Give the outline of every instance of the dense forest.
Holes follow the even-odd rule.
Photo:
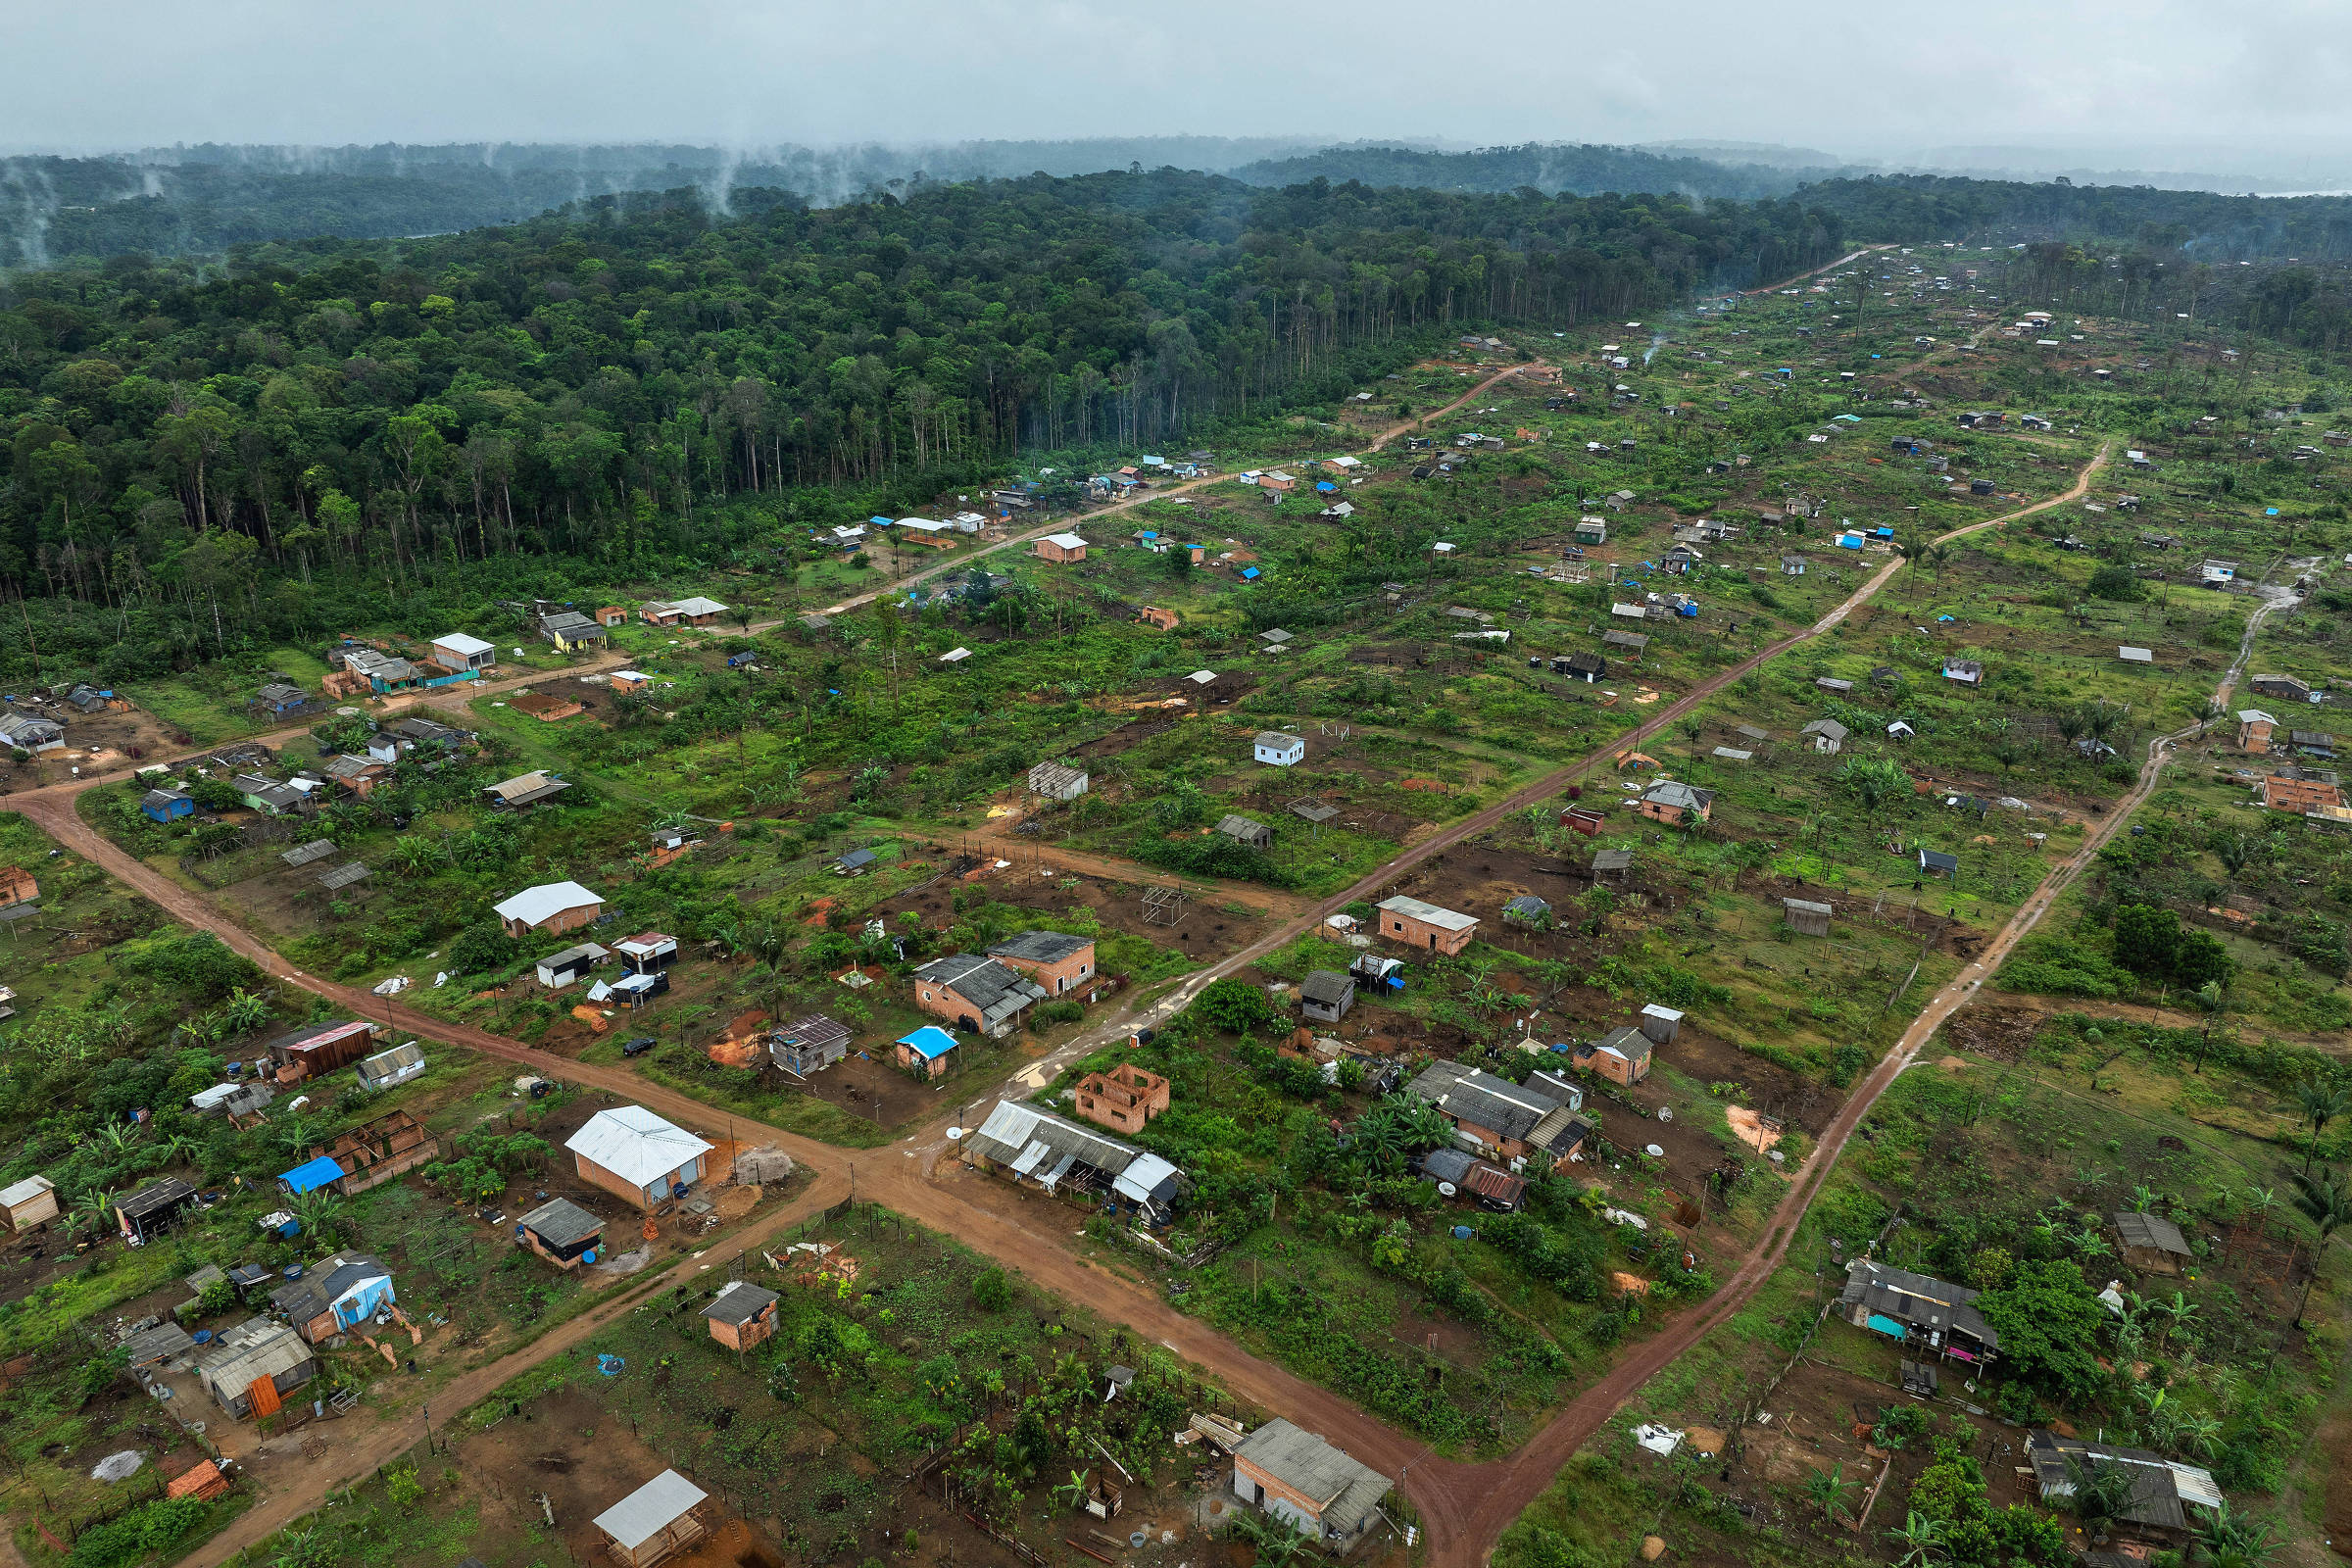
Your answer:
[[[316,237],[391,238],[446,233],[523,220],[600,196],[695,188],[722,214],[736,189],[789,190],[812,205],[829,205],[922,183],[1168,167],[1210,171],[1308,150],[1311,145],[1285,138],[1182,136],[759,148],[655,144],[596,146],[471,143],[323,148],[203,145],[94,157],[23,156],[0,158],[0,270],[127,254],[213,256],[242,245]]]
[[[2135,186],[2079,186],[2060,180],[2045,182],[1999,181],[1930,175],[1895,175],[1823,181],[1802,187],[1801,201],[1840,215],[1856,239],[2015,241],[2055,239],[2128,241],[2208,262],[2293,258],[2309,261],[2352,258],[2352,197],[2256,197]]]
[[[1568,323],[1648,308],[1706,286],[1787,274],[1838,254],[1838,223],[1788,202],[1694,207],[1674,198],[1487,196],[1310,184],[1274,191],[1166,171],[936,186],[817,211],[775,193],[750,193],[722,220],[692,192],[601,201],[528,223],[406,244],[329,241],[259,249],[208,270],[132,258],[16,275],[0,295],[0,569],[44,648],[113,679],[223,652],[231,627],[296,637],[463,564],[516,586],[578,570],[621,575],[646,559],[717,559],[781,520],[831,521],[1004,474],[1030,452],[1168,441],[1350,388],[1471,321]]]

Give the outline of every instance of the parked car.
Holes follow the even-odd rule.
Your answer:
[[[654,1049],[658,1042],[654,1037],[636,1037],[623,1043],[621,1048],[624,1057],[632,1057]]]

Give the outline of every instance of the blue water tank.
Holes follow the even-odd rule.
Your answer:
[[[1455,1240],[1466,1240],[1473,1239],[1475,1234],[1472,1228],[1466,1225],[1456,1225],[1451,1228],[1451,1234]]]
[[[584,1263],[594,1265],[597,1261],[599,1256],[595,1249],[589,1249],[582,1253]]]

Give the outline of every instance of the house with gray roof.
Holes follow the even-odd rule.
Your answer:
[[[1035,1003],[1049,1000],[1049,993],[1007,964],[991,957],[956,953],[926,963],[913,970],[915,1001],[921,1008],[959,1027],[997,1039],[1011,1035],[1021,1013]]]
[[[2122,1246],[2122,1256],[2128,1265],[2141,1271],[2170,1275],[2180,1273],[2184,1261],[2195,1255],[2178,1224],[2159,1214],[2125,1210],[2112,1215]]]
[[[1462,1145],[1511,1161],[1539,1152],[1563,1159],[1591,1130],[1574,1116],[1582,1105],[1583,1090],[1553,1074],[1536,1073],[1522,1085],[1456,1061],[1435,1061],[1407,1084],[1404,1093],[1433,1105],[1453,1126]]]
[[[1980,1292],[1901,1269],[1866,1257],[1853,1259],[1847,1266],[1848,1281],[1839,1298],[1839,1312],[1851,1323],[1903,1342],[1982,1366],[1998,1353],[1998,1334],[1973,1307]]]
[[[1362,1541],[1380,1515],[1380,1504],[1392,1486],[1388,1477],[1317,1436],[1278,1417],[1250,1434],[1235,1450],[1235,1495],[1313,1537],[1329,1550],[1344,1555]]]
[[[279,1406],[282,1395],[312,1380],[318,1366],[312,1348],[292,1328],[265,1317],[256,1317],[221,1333],[196,1366],[199,1382],[226,1413],[239,1420],[270,1413]]]

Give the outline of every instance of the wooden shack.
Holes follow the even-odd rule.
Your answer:
[[[698,1511],[709,1495],[674,1470],[666,1470],[594,1519],[595,1528],[606,1538],[610,1553],[627,1568],[647,1568],[693,1544],[709,1532]]]

